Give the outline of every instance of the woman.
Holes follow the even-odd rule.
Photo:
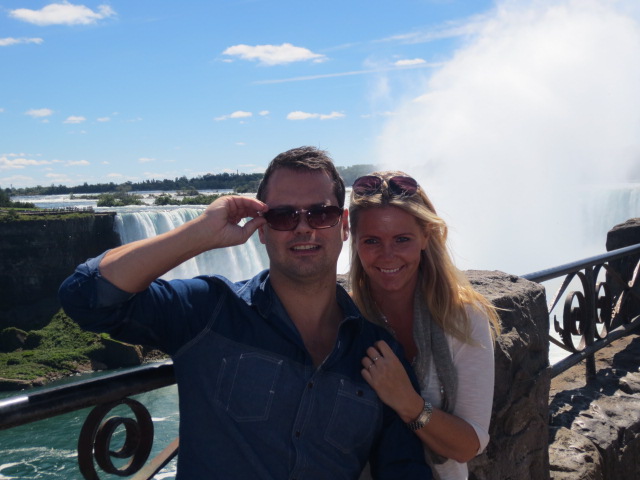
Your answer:
[[[385,342],[379,342],[369,348],[362,361],[364,378],[376,391],[383,402],[393,408],[423,442],[427,456],[441,480],[466,479],[468,474],[466,463],[485,448],[489,439],[488,429],[491,415],[494,381],[493,337],[499,330],[499,321],[495,309],[484,297],[474,290],[461,272],[454,266],[446,245],[447,226],[437,215],[432,203],[414,179],[401,172],[384,171],[358,178],[353,184],[349,212],[351,227],[351,284],[354,299],[365,316],[389,329],[400,342],[416,373],[421,393],[416,392],[401,363]]]

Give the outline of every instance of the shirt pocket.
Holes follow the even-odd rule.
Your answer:
[[[325,440],[344,453],[350,453],[364,446],[368,447],[373,443],[375,433],[381,424],[381,403],[373,390],[350,382],[341,378],[332,412],[325,433]]]
[[[283,364],[283,360],[259,353],[254,352],[242,354],[236,357],[226,357],[222,359],[216,388],[215,401],[220,406],[237,422],[256,422],[268,420],[278,378]]]

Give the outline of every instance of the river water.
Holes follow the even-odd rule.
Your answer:
[[[70,479],[81,478],[77,465],[77,437],[89,410],[84,410],[0,432],[0,479]],[[634,184],[591,196],[592,205],[585,213],[585,228],[578,233],[581,237],[576,243],[580,248],[562,253],[560,257],[566,263],[593,255],[604,253],[604,239],[609,228],[629,218],[640,216],[640,185]],[[215,252],[208,252],[168,273],[165,278],[181,277],[186,278],[206,273],[221,272],[233,280],[248,278],[267,266],[268,262],[264,248],[255,235],[246,245]],[[158,234],[175,227],[199,214],[204,207],[152,207],[153,195],[161,192],[145,192],[145,206],[103,209],[118,212],[115,226],[125,243]],[[142,402],[149,410],[153,418],[156,431],[152,456],[156,455],[178,434],[178,405],[176,386],[171,386],[134,397]],[[96,205],[96,200],[70,199],[68,195],[21,197],[14,200],[33,202],[39,207],[52,208],[71,206],[83,207]],[[536,252],[540,257],[538,266],[521,271],[501,267],[504,257],[486,260],[497,269],[521,274],[550,267],[558,263],[549,263],[541,252]],[[339,259],[338,272],[347,273],[349,259],[348,241]],[[175,460],[155,478],[170,479],[175,477]],[[551,344],[550,362],[555,363],[567,354]],[[552,282],[546,286],[548,301],[559,284]],[[119,477],[102,474],[101,478],[115,479]],[[596,239],[585,245],[584,237]],[[459,265],[463,268],[478,268],[473,265]],[[517,256],[511,255],[511,262]],[[558,258],[557,251],[553,258]]]
[[[84,409],[0,432],[0,480],[17,479],[23,480],[40,479],[60,480],[81,479],[77,462],[77,442],[83,423],[91,409]],[[178,435],[178,425],[179,421],[177,387],[174,385],[132,397],[147,407],[153,419],[155,432],[151,458],[158,454],[166,445]],[[161,479],[175,479],[176,465],[175,458],[154,478]],[[113,438],[112,448],[116,449],[121,445],[124,435],[122,431],[117,431]],[[48,386],[76,381],[80,378],[87,378],[101,374],[97,373],[69,378]],[[118,414],[132,416],[127,409],[118,407],[111,412],[110,416]],[[102,473],[99,478],[113,480],[119,477]]]

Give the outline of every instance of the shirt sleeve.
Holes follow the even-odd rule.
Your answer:
[[[464,343],[450,336],[450,346],[452,351],[453,361],[458,377],[458,388],[456,404],[453,414],[468,422],[474,429],[478,437],[480,445],[477,454],[481,453],[489,442],[489,427],[492,410],[495,375],[493,343],[488,319],[483,313],[474,308],[468,307],[467,312],[471,325],[471,337],[474,344]]]
[[[145,291],[134,294],[119,289],[100,274],[99,266],[104,254],[78,266],[73,274],[66,279],[59,288],[58,296],[65,313],[84,329],[99,333],[109,333],[113,338],[127,343],[148,345],[160,349],[169,354],[175,353],[180,347],[198,334],[207,323],[213,283],[201,278],[186,280],[155,280]]]

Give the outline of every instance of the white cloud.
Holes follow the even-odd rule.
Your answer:
[[[43,43],[43,38],[15,38],[9,37],[7,38],[0,38],[0,47],[10,46],[20,44],[39,44]]]
[[[363,75],[380,74],[389,71],[397,70],[401,68],[394,65],[386,65],[382,66],[376,66],[375,68],[353,71],[340,72],[325,74],[313,75],[296,77],[280,79],[264,80],[253,82],[256,84],[273,84],[293,82],[306,81],[347,76]],[[441,67],[443,63],[426,62],[412,66],[416,68],[432,68]]]
[[[67,174],[53,173],[48,173],[44,176],[49,179],[54,183],[62,184],[67,183],[69,183],[71,179],[70,178]]]
[[[80,160],[76,161],[68,161],[66,165],[67,166],[86,166],[90,165],[90,162],[86,160]]]
[[[51,164],[52,162],[45,160],[38,160],[30,158],[26,158],[23,154],[3,154],[0,158],[0,170],[24,169],[24,168]]]
[[[451,225],[452,250],[462,259],[460,267],[498,269],[519,275],[601,252],[605,234],[592,231],[602,219],[587,214],[596,207],[598,186],[623,181],[640,157],[640,20],[636,0],[610,2],[606,0],[504,0],[480,23],[473,24],[474,35],[446,63],[421,82],[394,85],[395,115],[388,120],[381,134],[374,163],[400,169],[416,177],[433,198],[437,209]],[[599,248],[583,254],[582,248],[596,240]]]
[[[139,164],[140,163],[146,163],[155,162],[156,160],[155,158],[143,157],[142,157],[138,159]]]
[[[9,14],[13,18],[37,25],[41,26],[54,25],[85,25],[94,24],[103,19],[116,15],[116,13],[109,5],[102,5],[98,6],[98,10],[94,11],[83,5],[74,5],[66,1],[59,3],[53,3],[46,6],[39,10],[34,10],[22,8],[10,11]]]
[[[100,117],[96,119],[96,121],[101,122],[108,122],[112,119],[109,117]]]
[[[297,47],[289,43],[284,43],[281,45],[259,45],[253,46],[241,44],[227,48],[223,53],[225,55],[235,56],[247,61],[257,61],[263,65],[271,66],[303,61],[323,62],[327,58],[323,55],[314,53],[306,48],[301,47]]]
[[[248,118],[253,116],[252,112],[242,111],[236,111],[228,115],[224,115],[219,117],[217,117],[213,120],[217,121],[221,121],[229,119],[237,119]]]
[[[119,173],[109,173],[108,175],[107,173],[107,178],[119,179],[124,178],[124,175]]]
[[[34,182],[34,178],[23,175],[14,175],[6,177],[0,177],[0,185],[4,186],[11,185],[15,187],[23,187],[31,185],[32,186]]]
[[[263,110],[259,112],[260,117],[261,116],[265,116],[269,115],[270,112],[267,110]]]
[[[298,120],[317,119],[324,120],[340,118],[344,117],[345,115],[339,112],[332,112],[328,114],[310,113],[299,111],[293,111],[288,114],[287,117],[288,120]]]
[[[69,124],[78,124],[82,123],[86,121],[86,118],[82,116],[70,116],[62,123]]]
[[[25,114],[34,118],[42,118],[50,116],[54,113],[53,110],[46,108],[43,108],[39,109],[32,109],[28,110]]]
[[[398,42],[408,44],[415,44],[426,43],[438,40],[461,37],[469,37],[478,33],[483,27],[489,16],[485,14],[480,14],[471,17],[465,20],[457,20],[448,22],[436,28],[430,28],[427,30],[392,36],[381,40],[383,42]]]
[[[423,59],[419,58],[414,58],[416,59],[408,59],[396,61],[394,64],[395,66],[402,67],[418,65],[424,64],[427,62]]]

